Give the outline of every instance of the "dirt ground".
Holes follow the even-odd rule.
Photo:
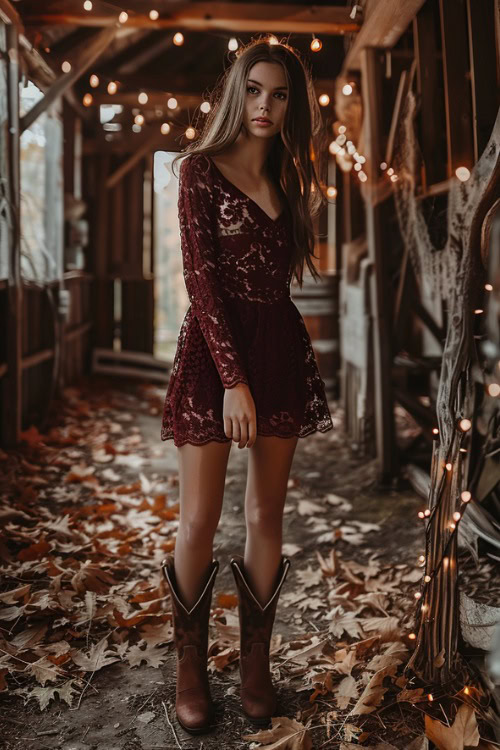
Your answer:
[[[416,559],[423,549],[424,530],[416,515],[423,501],[405,484],[382,490],[377,487],[375,462],[352,455],[342,431],[342,415],[335,401],[329,402],[336,429],[325,434],[317,433],[299,440],[291,472],[284,524],[284,543],[292,564],[278,607],[274,632],[283,644],[306,645],[329,632],[331,603],[325,581],[317,579],[318,550],[324,560],[331,559],[333,549],[341,561],[364,567],[376,563],[387,576],[396,569],[406,573],[407,581],[384,596],[382,609],[387,606],[386,616],[397,611],[402,631],[411,633],[412,615],[420,571],[415,575]],[[244,736],[259,731],[245,719],[238,702],[237,652],[229,650],[226,663],[211,664],[211,683],[217,707],[217,723],[212,733],[195,738],[185,733],[175,720],[175,656],[171,640],[166,658],[158,668],[142,663],[132,668],[126,661],[116,661],[90,675],[86,689],[69,705],[55,697],[43,711],[35,698],[14,694],[13,687],[22,685],[22,675],[14,678],[0,699],[0,747],[4,750],[151,750],[155,749],[216,750],[261,747]],[[137,446],[138,463],[111,463],[120,484],[134,483],[139,473],[148,481],[169,487],[170,501],[175,504],[177,465],[174,442],[160,442],[160,418],[163,389],[101,379],[85,383],[70,393],[91,406],[89,413],[119,424],[125,410],[133,417],[126,423],[141,438]],[[310,744],[297,744],[297,748],[352,747],[357,741],[360,716],[346,718],[355,701],[348,698],[340,707],[327,690],[315,694],[302,669],[289,669],[291,662],[278,643],[273,658],[274,678],[279,690],[280,704],[278,715],[310,721]],[[217,596],[236,593],[228,562],[233,553],[243,553],[245,530],[243,508],[247,453],[233,444],[229,460],[223,514],[215,541],[215,555],[222,564],[215,584],[213,604],[217,606]],[[396,710],[398,721],[371,720],[368,745],[384,740],[405,749],[422,733],[423,720],[411,705],[403,703],[388,709],[387,718]],[[211,652],[217,653],[218,628],[216,611],[211,623]],[[355,638],[335,638],[339,646],[367,637],[360,634]],[[360,669],[352,673],[365,685],[370,677]],[[226,625],[237,625],[234,607],[226,619]],[[84,487],[74,486],[74,493],[82,492],[81,503],[87,502]],[[97,466],[97,473],[110,469],[110,463]],[[14,585],[3,580],[2,591]]]

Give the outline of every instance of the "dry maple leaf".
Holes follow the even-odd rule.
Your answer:
[[[306,727],[301,723],[293,719],[286,717],[272,717],[272,729],[268,730],[263,730],[251,735],[244,735],[242,739],[253,741],[258,741],[265,745],[267,750],[311,750],[312,746],[312,742]]]
[[[445,725],[439,720],[435,720],[426,714],[425,717],[425,729],[427,738],[433,742],[438,750],[463,750],[464,746],[477,746],[480,740],[474,708],[469,705],[464,703],[460,707],[455,717],[453,724],[449,727]]]
[[[28,665],[27,670],[32,674],[43,687],[47,681],[52,682],[56,681],[61,675],[61,674],[58,668],[44,656],[39,660]]]
[[[159,649],[154,646],[146,645],[145,649],[140,648],[141,641],[138,645],[133,645],[128,652],[126,658],[131,667],[139,666],[144,660],[148,666],[157,668],[165,662],[170,649],[167,647]]]
[[[88,590],[98,593],[107,593],[110,586],[117,583],[115,579],[99,565],[93,564],[86,560],[78,572],[71,578],[71,583],[76,592],[82,593]]]
[[[71,655],[72,661],[85,671],[95,672],[106,666],[119,660],[119,658],[114,651],[108,649],[108,644],[106,637],[98,643],[91,646],[88,654],[84,654],[83,652],[72,648]]]
[[[40,709],[44,710],[52,699],[54,699],[56,694],[70,706],[72,705],[73,695],[76,691],[76,689],[72,687],[75,680],[71,679],[61,685],[52,687],[37,687],[29,692],[25,689],[18,689],[11,692],[28,695],[28,698],[35,698],[39,701]]]
[[[322,572],[320,568],[313,570],[312,565],[307,565],[309,566],[305,569],[297,571],[297,577],[301,585],[305,588],[307,588],[318,585],[321,581],[323,576]]]

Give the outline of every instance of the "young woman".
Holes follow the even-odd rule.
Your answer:
[[[191,304],[182,323],[165,401],[161,439],[173,439],[179,453],[180,519],[174,554],[169,555],[162,565],[171,596],[177,657],[176,713],[182,726],[193,733],[205,731],[214,718],[207,674],[208,624],[212,591],[219,564],[213,557],[213,540],[220,517],[229,452],[233,441],[249,451],[245,501],[246,539],[244,557],[236,555],[230,560],[239,596],[241,701],[245,714],[257,723],[266,723],[276,710],[276,694],[269,671],[269,647],[278,597],[291,562],[281,554],[283,512],[290,469],[298,438],[334,427],[306,325],[289,294],[293,272],[301,285],[305,261],[313,275],[318,276],[313,264],[314,236],[311,218],[326,201],[319,175],[317,144],[321,129],[321,117],[308,70],[294,49],[271,38],[261,38],[240,49],[212,96],[211,109],[200,138],[181,164],[178,204],[185,283]]]

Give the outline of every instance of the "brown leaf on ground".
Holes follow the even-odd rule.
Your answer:
[[[266,746],[266,750],[312,750],[312,741],[307,729],[303,724],[293,719],[286,717],[272,717],[272,729],[268,730],[262,730],[254,734],[244,735],[242,739],[260,742]]]

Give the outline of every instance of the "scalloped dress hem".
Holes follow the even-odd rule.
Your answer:
[[[176,447],[181,447],[188,443],[192,445],[204,445],[210,442],[227,443],[232,442],[232,438],[223,438],[216,436],[209,436],[209,437],[199,441],[190,438],[186,438],[176,441],[175,435],[161,432],[161,441],[173,440]],[[333,429],[333,424],[328,424],[323,427],[319,426],[312,427],[305,432],[298,433],[294,433],[286,435],[279,434],[275,432],[265,433],[257,430],[257,435],[264,437],[278,437],[284,439],[295,437],[304,438],[316,432],[325,433]]]

